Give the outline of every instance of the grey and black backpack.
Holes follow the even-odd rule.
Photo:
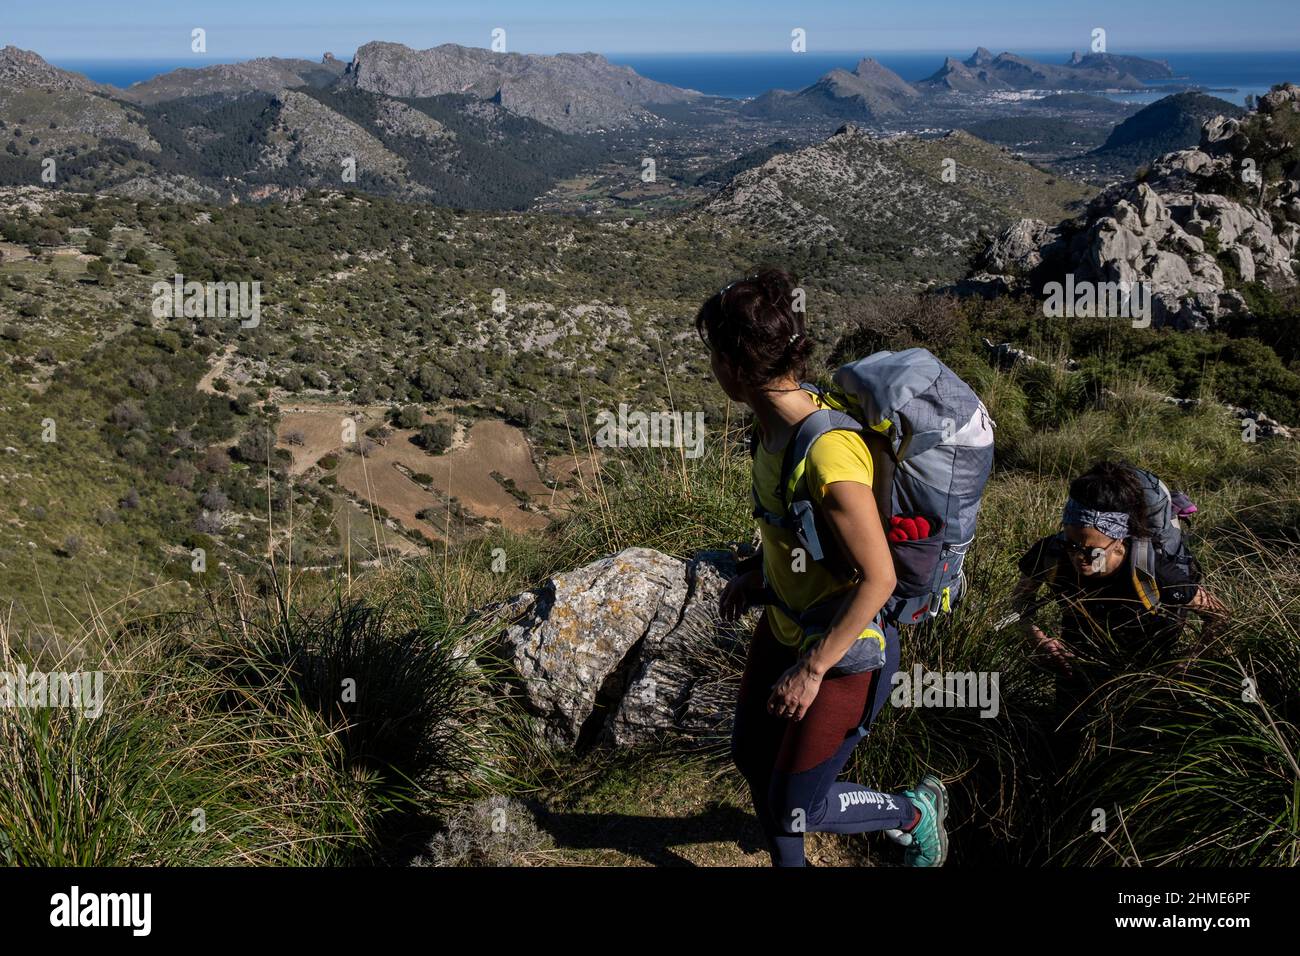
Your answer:
[[[897,352],[881,351],[838,368],[828,391],[806,383],[802,385],[829,405],[804,418],[787,446],[776,495],[785,507],[780,515],[766,511],[753,489],[754,517],[792,531],[811,561],[839,557],[836,538],[811,501],[803,478],[807,456],[814,442],[829,431],[842,429],[860,433],[872,455],[875,493],[882,519],[888,526],[891,516],[926,516],[932,531],[927,538],[890,543],[898,583],[881,616],[899,624],[914,624],[953,609],[964,587],[963,560],[974,538],[981,498],[993,464],[993,421],[975,392],[927,349],[913,348]],[[825,625],[838,609],[839,598],[799,614],[775,602],[803,627]]]

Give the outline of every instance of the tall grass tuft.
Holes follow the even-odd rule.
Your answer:
[[[81,670],[103,669],[107,699],[98,718],[51,707],[0,708],[0,745],[11,758],[0,764],[0,853],[6,863],[30,865],[337,864],[399,860],[418,851],[443,816],[464,799],[516,785],[506,769],[517,718],[502,701],[492,677],[477,663],[475,642],[444,617],[429,612],[415,629],[392,627],[382,605],[341,597],[315,611],[290,608],[275,583],[258,599],[237,583],[204,614],[118,629],[97,661],[80,661]],[[4,671],[34,663],[0,631]]]

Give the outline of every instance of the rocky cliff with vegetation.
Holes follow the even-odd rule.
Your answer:
[[[1269,297],[1297,285],[1300,244],[1300,88],[1288,84],[1260,98],[1257,108],[1239,119],[1215,116],[1204,124],[1199,146],[1163,155],[1135,179],[1115,185],[1090,202],[1084,215],[1053,225],[1028,218],[1006,228],[985,248],[979,264],[989,274],[981,278],[1041,294],[1045,284],[1070,275],[1080,282],[1148,283],[1153,297],[1156,324],[1201,329],[1250,318]]]

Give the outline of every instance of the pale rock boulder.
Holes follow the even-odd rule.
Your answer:
[[[1135,281],[1138,277],[1136,266],[1143,256],[1142,241],[1136,233],[1122,227],[1116,219],[1106,218],[1098,221],[1093,228],[1091,241],[1088,246],[1087,263],[1091,268],[1092,274],[1103,278],[1108,281]]]
[[[1190,258],[1197,256],[1205,252],[1204,240],[1181,229],[1175,228],[1169,234],[1168,243],[1173,251]]]
[[[1203,123],[1199,150],[1210,155],[1238,151],[1242,144],[1241,124],[1238,119],[1221,116],[1217,116]]]
[[[1207,283],[1213,288],[1222,289],[1224,285],[1224,278],[1221,267],[1213,257],[1206,253],[1190,256],[1189,263],[1192,274]]]
[[[1242,234],[1263,227],[1271,234],[1271,228],[1262,214],[1220,195],[1208,194],[1197,197],[1194,213],[1196,217],[1204,220],[1211,226],[1218,230],[1221,246],[1226,247],[1236,242]]]
[[[739,634],[719,628],[716,613],[719,597],[736,568],[726,552],[702,552],[686,563],[686,575],[691,584],[690,597],[676,627],[664,633],[647,634],[629,674],[627,687],[606,729],[606,740],[619,748],[658,740],[667,732],[716,742],[729,735],[737,688],[716,665],[730,651],[740,651]]]
[[[1026,274],[1037,268],[1042,261],[1042,248],[1050,242],[1049,227],[1041,220],[1027,218],[1018,220],[998,233],[984,253],[984,263],[991,272],[1005,274]]]
[[[717,624],[717,601],[727,580],[735,574],[735,560],[729,552],[703,552],[686,561],[646,548],[631,548],[552,578],[541,587],[519,595],[492,611],[496,620],[509,622],[498,637],[498,653],[513,673],[528,710],[540,718],[545,740],[553,746],[569,748],[604,743],[627,746],[656,740],[667,734],[718,738],[728,731],[734,694],[715,672],[718,662],[742,654],[743,640],[737,631]]]
[[[1250,250],[1245,246],[1238,244],[1230,247],[1227,251],[1228,256],[1243,282],[1253,282],[1255,278],[1255,262]]]
[[[1140,233],[1144,225],[1140,214],[1135,206],[1127,200],[1119,200],[1113,209],[1112,216],[1119,228],[1132,233]]]
[[[1178,171],[1191,174],[1208,173],[1215,161],[1206,153],[1198,149],[1188,149],[1170,154],[1164,157],[1162,172],[1169,172]]]
[[[1141,183],[1137,185],[1136,196],[1137,209],[1143,227],[1152,227],[1158,222],[1169,218],[1168,210],[1158,194],[1146,183]]]
[[[1155,287],[1173,289],[1190,287],[1193,280],[1191,272],[1183,258],[1171,252],[1158,251],[1145,263],[1145,273]]]

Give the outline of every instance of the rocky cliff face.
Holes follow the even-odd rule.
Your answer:
[[[448,44],[419,52],[397,43],[375,42],[363,45],[348,66],[343,82],[365,91],[404,98],[463,93],[494,102],[516,114],[538,120],[567,132],[632,126],[656,120],[643,106],[682,102],[698,98],[700,94],[647,79],[626,67],[616,66],[594,53],[547,56],[496,52]]]
[[[1152,324],[1204,329],[1225,316],[1248,314],[1242,287],[1256,281],[1276,290],[1297,284],[1297,257],[1300,253],[1300,169],[1285,154],[1273,169],[1258,166],[1249,134],[1270,136],[1273,128],[1293,123],[1300,108],[1300,88],[1290,84],[1261,98],[1257,111],[1240,119],[1217,117],[1205,122],[1199,146],[1167,154],[1154,163],[1142,180],[1118,184],[1094,199],[1083,216],[1052,226],[1041,220],[1022,219],[996,234],[981,256],[979,281],[1044,294],[1044,285],[1071,275],[1075,282],[1146,284],[1152,296]]]
[[[37,88],[52,91],[80,90],[84,92],[107,93],[109,89],[93,82],[78,74],[58,69],[48,63],[36,53],[11,46],[0,49],[0,89],[17,87],[22,88]]]

